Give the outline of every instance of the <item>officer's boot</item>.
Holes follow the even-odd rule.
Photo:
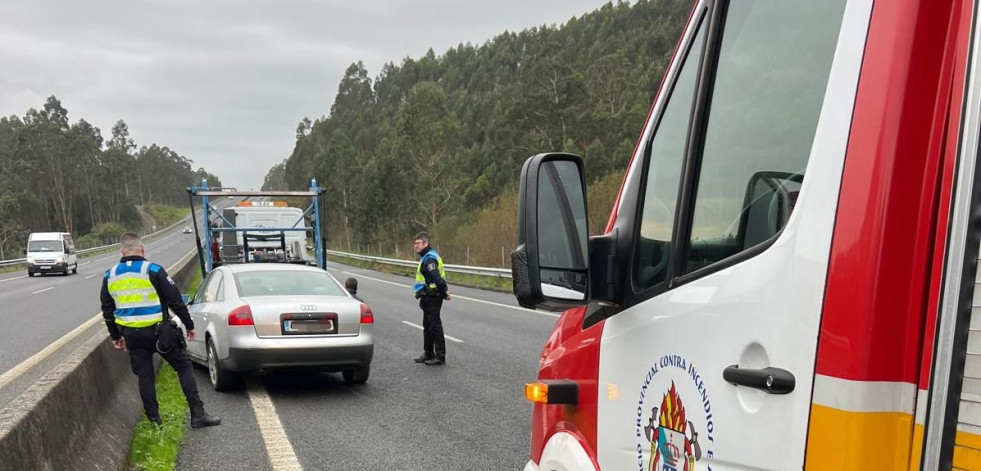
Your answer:
[[[205,410],[203,406],[198,406],[194,407],[191,407],[191,428],[199,428],[209,426],[215,426],[221,424],[221,418],[219,417],[209,415]]]

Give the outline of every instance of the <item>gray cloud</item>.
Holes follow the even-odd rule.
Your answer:
[[[220,177],[226,185],[258,189],[268,168],[286,158],[293,148],[296,124],[304,117],[316,118],[328,113],[345,68],[355,61],[363,61],[373,78],[385,63],[423,55],[431,47],[438,55],[461,43],[481,44],[498,34],[546,24],[559,24],[604,5],[603,0],[498,0],[490,3],[458,0],[269,1],[117,1],[95,0],[80,2],[39,0],[6,2],[0,6],[0,115],[23,115],[30,107],[39,108],[50,94],[61,99],[73,122],[83,118],[101,129],[106,139],[115,120],[125,119],[138,145],[164,144]]]

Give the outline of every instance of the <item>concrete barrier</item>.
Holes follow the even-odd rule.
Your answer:
[[[135,426],[142,414],[142,404],[139,397],[137,379],[130,369],[129,356],[114,349],[105,332],[101,331],[87,340],[67,359],[38,381],[0,412],[0,470],[68,470],[122,470],[126,464]],[[196,253],[191,252],[168,270],[177,285],[185,290],[198,267]]]

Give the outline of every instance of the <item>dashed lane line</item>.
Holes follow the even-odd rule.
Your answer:
[[[248,394],[266,449],[268,458],[273,471],[290,471],[303,469],[287,436],[273,404],[264,387],[256,381],[250,379],[247,386]]]
[[[49,287],[47,288],[32,292],[32,294],[37,294],[48,291],[54,289],[54,287]]]
[[[96,323],[103,320],[102,313],[97,313],[96,315],[57,340],[26,360],[0,375],[0,389],[1,389],[15,379],[38,364],[77,336]],[[174,267],[180,265],[180,260],[168,270],[172,272]],[[184,257],[189,257],[194,253],[190,252]]]
[[[512,309],[530,313],[559,318],[560,314],[542,311],[526,309],[521,307],[508,305],[484,300],[473,298],[451,293],[451,299],[462,299],[494,306]],[[372,277],[361,274],[357,274],[345,271],[340,271],[343,273],[349,275],[398,286],[407,288],[411,288],[411,286]]]
[[[424,330],[424,327],[418,325],[407,321],[402,321],[403,323],[420,330]],[[463,343],[465,342],[461,340],[444,334],[444,337],[449,340],[459,343]]]

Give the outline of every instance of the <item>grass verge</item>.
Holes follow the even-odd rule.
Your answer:
[[[188,407],[180,387],[176,372],[165,362],[157,372],[157,395],[163,426],[156,426],[143,417],[137,425],[129,457],[130,469],[145,471],[169,471],[175,468],[177,455],[183,440],[186,422],[185,412]]]
[[[502,292],[512,292],[512,280],[509,278],[466,274],[447,272],[447,281],[451,286],[452,293],[452,285],[465,286]],[[334,255],[328,255],[328,262],[333,261],[349,265],[381,272],[411,277],[415,277],[415,268],[380,263]]]
[[[144,471],[169,471],[175,468],[177,458],[185,433],[187,403],[180,386],[176,373],[170,365],[163,361],[156,377],[156,389],[163,425],[159,428],[143,417],[136,427],[129,457],[129,469]],[[202,281],[200,272],[196,271],[187,289],[181,291],[189,293],[192,298]]]

